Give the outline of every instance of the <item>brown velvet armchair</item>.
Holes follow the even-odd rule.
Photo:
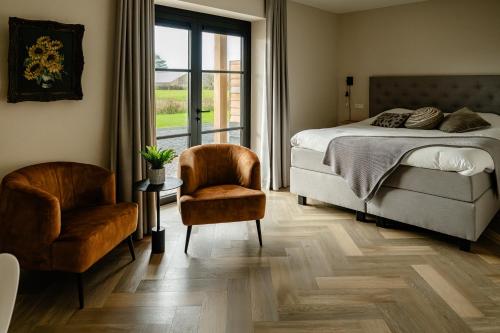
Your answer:
[[[178,201],[183,223],[187,228],[185,251],[187,253],[191,231],[193,225],[208,224],[252,220],[256,220],[260,246],[262,246],[262,239],[260,225],[260,221],[265,215],[266,198],[265,193],[261,191],[260,164],[257,155],[247,148],[230,144],[206,144],[188,149],[181,154],[179,161],[179,173],[183,183],[178,194]]]
[[[116,203],[115,194],[115,178],[113,173],[97,166],[68,162],[56,162],[29,166],[11,173],[4,178],[0,190],[0,251],[15,254],[22,268],[30,270],[51,270],[77,273],[80,308],[84,307],[82,276],[84,272],[121,242],[127,238],[132,258],[135,259],[131,234],[136,230],[138,211],[136,203]]]

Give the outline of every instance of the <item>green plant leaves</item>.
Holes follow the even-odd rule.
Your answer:
[[[140,153],[145,160],[151,164],[152,169],[161,169],[164,165],[172,162],[177,156],[173,149],[161,149],[156,146],[146,146],[146,149],[141,151]]]

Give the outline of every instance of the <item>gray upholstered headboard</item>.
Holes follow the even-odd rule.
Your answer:
[[[469,107],[472,111],[500,114],[500,75],[458,75],[456,76],[376,76],[370,77],[370,83],[369,112],[370,116],[374,116],[386,110],[398,107],[412,109],[428,106],[437,107],[445,112],[453,112],[462,107]]]

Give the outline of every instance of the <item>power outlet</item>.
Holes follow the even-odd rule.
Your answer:
[[[357,109],[364,109],[364,104],[361,104],[357,103],[353,106]]]

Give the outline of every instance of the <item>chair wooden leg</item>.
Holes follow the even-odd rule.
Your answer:
[[[187,229],[185,245],[185,251],[184,251],[187,255],[187,251],[189,243],[192,227],[193,226],[188,226]]]
[[[127,241],[130,253],[133,261],[135,261],[136,258],[135,253],[133,241],[132,236],[131,234],[127,239]]]
[[[262,247],[262,237],[261,233],[260,220],[256,220],[256,223],[258,235],[260,247]]]
[[[307,205],[307,198],[303,196],[298,195],[298,204],[301,205]]]
[[[84,300],[83,281],[83,273],[76,273],[77,281],[78,292],[79,300],[79,305],[80,309],[83,309],[84,307]]]

